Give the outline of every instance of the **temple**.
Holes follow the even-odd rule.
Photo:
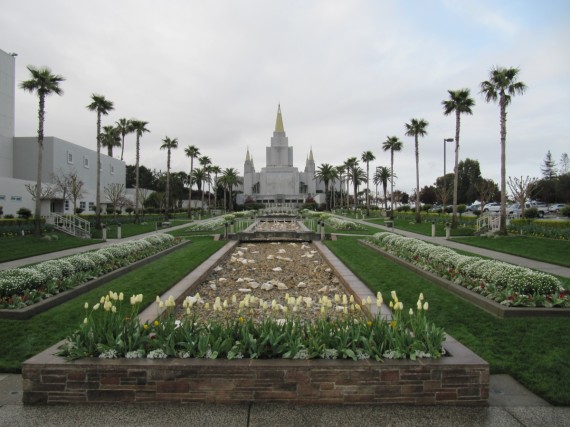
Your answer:
[[[260,172],[256,172],[253,160],[248,147],[244,165],[243,194],[245,201],[253,201],[270,205],[297,206],[303,204],[308,197],[314,197],[322,183],[315,181],[315,163],[311,149],[306,161],[304,172],[299,172],[298,168],[293,166],[293,147],[289,146],[283,123],[281,109],[279,104],[275,125],[275,129],[271,138],[270,146],[266,147],[266,166],[262,168]]]

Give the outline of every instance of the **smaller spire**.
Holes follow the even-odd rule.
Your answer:
[[[312,150],[312,146],[310,149],[309,157],[309,161],[314,162],[313,154]]]
[[[245,160],[246,162],[251,160],[250,154],[249,151],[249,146],[247,149],[246,158]]]

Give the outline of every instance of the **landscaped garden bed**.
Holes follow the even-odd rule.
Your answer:
[[[142,262],[148,261],[154,257],[164,255],[181,242],[168,234],[159,234],[142,239],[113,245],[94,251],[49,261],[27,267],[11,269],[0,271],[0,318],[21,319],[29,318],[54,306],[77,296],[135,268]]]
[[[205,344],[195,343],[188,352],[208,357],[162,358],[162,354],[184,356],[185,350],[167,344],[178,342],[177,334],[187,334],[194,322],[178,326],[157,316],[157,309],[153,307],[140,314],[141,323],[128,322],[134,328],[139,328],[141,340],[149,339],[136,359],[109,359],[86,357],[76,360],[67,360],[55,355],[62,342],[23,364],[24,403],[96,403],[108,401],[141,402],[214,402],[218,403],[269,402],[351,404],[389,403],[467,405],[486,405],[488,396],[488,364],[448,336],[444,346],[449,355],[439,359],[422,358],[417,360],[385,358],[383,363],[375,361],[377,354],[359,358],[351,346],[339,347],[336,356],[363,360],[322,360],[306,359],[304,355],[334,358],[334,351],[318,345],[314,348],[288,347],[282,342],[286,357],[267,359],[239,358],[256,347],[260,352],[279,348],[279,342],[265,346],[248,328],[253,324],[245,316],[233,317],[232,326],[243,332],[242,338],[224,344],[224,340],[215,339],[213,343],[229,350],[215,354],[212,350],[213,326]],[[376,327],[389,332],[406,332],[410,319],[421,319],[421,311],[410,314],[407,309],[396,311],[395,318],[386,320],[360,320],[359,327],[342,329],[353,329],[350,334]],[[100,321],[116,313],[123,313],[120,302],[121,295],[111,294],[103,298],[98,308],[87,307],[83,337],[91,336],[87,330],[92,322],[98,322],[90,314],[101,315]],[[176,300],[186,300],[186,289],[178,287],[173,297],[157,303],[168,312]],[[97,355],[114,356],[108,348],[94,346]],[[209,310],[224,310],[224,301],[210,302]],[[283,327],[294,328],[295,322],[291,323],[280,308],[280,316],[285,318]],[[142,296],[134,295],[123,299],[136,305]],[[80,348],[84,339],[76,337],[78,345],[67,349]],[[412,334],[403,334],[398,339],[408,340]],[[348,297],[345,309],[352,312]],[[394,298],[391,305],[402,308]],[[153,347],[161,343],[162,353]],[[290,341],[298,344],[292,333]],[[295,313],[293,304],[288,312]],[[343,336],[334,332],[335,339]],[[353,302],[355,312],[361,313]],[[276,328],[280,321],[269,326]],[[332,328],[332,322],[324,323]],[[127,355],[126,347],[121,354]],[[266,308],[273,310],[274,304]],[[195,304],[198,297],[193,295]]]
[[[557,278],[551,275],[526,268],[497,261],[461,255],[451,249],[430,244],[421,240],[404,237],[393,233],[377,233],[368,240],[371,245],[379,248],[398,259],[416,267],[416,271],[432,273],[429,277],[443,279],[435,282],[444,284],[451,289],[449,282],[461,287],[470,292],[456,291],[473,302],[479,301],[481,306],[497,315],[527,315],[531,314],[546,315],[553,313],[560,315],[570,315],[570,298],[568,292]],[[470,294],[481,296],[490,301],[488,305],[483,299],[468,295]],[[536,310],[528,310],[530,306]],[[490,311],[488,307],[493,307]]]

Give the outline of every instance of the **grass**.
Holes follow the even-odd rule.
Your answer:
[[[570,267],[570,241],[524,236],[506,236],[494,238],[480,237],[455,238],[454,241],[468,245],[479,247],[541,261],[564,266]]]
[[[414,220],[396,219],[394,221],[394,228],[403,230],[427,236],[431,236],[432,230],[432,223],[428,221],[424,221],[418,224]],[[463,227],[459,227],[451,230],[451,236],[461,236],[470,235],[474,232],[472,228]],[[443,223],[436,223],[436,237],[445,237],[445,227]]]
[[[121,225],[121,237],[123,238],[130,237],[146,233],[155,231],[159,228],[161,228],[156,221],[143,222],[139,224],[127,223]],[[107,223],[106,227],[108,239],[116,239],[118,226],[114,223]],[[191,222],[191,220],[178,220],[174,219],[169,221],[172,226],[180,225],[186,223]],[[92,235],[98,238],[102,238],[102,231],[100,230],[92,229]]]
[[[0,262],[5,262],[52,252],[99,243],[100,241],[89,239],[84,239],[73,237],[63,233],[57,232],[51,232],[47,235],[57,235],[58,240],[46,240],[30,235],[23,237],[18,237],[0,238],[0,244],[2,248],[0,252]]]
[[[98,288],[28,320],[12,320],[0,319],[0,372],[20,372],[22,362],[63,339],[74,331],[82,321],[85,315],[83,304],[87,301],[91,306],[98,302],[101,296],[111,290],[118,292],[124,292],[126,299],[135,294],[143,293],[146,304],[153,303],[156,296],[162,294],[204,261],[213,253],[226,243],[197,238],[191,244],[133,271]]]
[[[428,317],[489,363],[493,374],[505,373],[510,375],[529,389],[554,405],[570,405],[570,366],[567,355],[570,354],[570,341],[567,337],[570,329],[570,317],[546,318],[523,318],[499,319],[442,289],[436,285],[412,272],[384,258],[373,251],[358,244],[355,238],[343,237],[336,241],[326,241],[327,246],[375,292],[381,291],[387,300],[391,291],[396,290],[400,299],[404,302],[406,311],[410,306],[414,309],[419,293],[423,292],[430,305]]]

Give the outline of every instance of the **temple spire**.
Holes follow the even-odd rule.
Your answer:
[[[309,157],[309,161],[314,161],[312,149],[312,146],[310,149]]]
[[[246,157],[245,161],[250,161],[251,159],[249,151],[249,146],[247,149]]]
[[[278,104],[278,110],[277,115],[275,128],[275,132],[280,132],[284,133],[285,132],[284,129],[281,111],[280,106],[280,104]]]

